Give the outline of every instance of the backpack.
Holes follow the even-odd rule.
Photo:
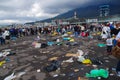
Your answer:
[[[50,65],[45,68],[45,70],[49,72],[57,70],[60,66],[61,62],[60,64],[60,61],[53,60]]]
[[[41,48],[46,48],[48,45],[46,43],[42,43],[41,46]]]

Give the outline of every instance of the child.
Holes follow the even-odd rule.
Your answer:
[[[110,37],[108,37],[106,41],[107,49],[107,51],[110,55],[111,53],[111,52],[113,44],[113,39]]]

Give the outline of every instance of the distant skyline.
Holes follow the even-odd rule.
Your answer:
[[[60,14],[76,8],[79,7],[85,7],[90,5],[103,4],[101,3],[105,4],[109,3],[114,4],[118,4],[120,1],[118,0],[0,0],[0,25],[6,24],[19,23],[23,23],[35,21],[38,21],[49,18],[54,17]]]

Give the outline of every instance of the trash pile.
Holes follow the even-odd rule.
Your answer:
[[[112,64],[109,63],[111,59],[111,61],[115,61],[115,59],[111,58],[112,57],[102,55],[106,52],[101,50],[105,49],[100,47],[105,47],[107,46],[103,43],[98,41],[99,40],[94,40],[94,36],[100,35],[102,33],[96,33],[88,35],[84,33],[82,34],[78,37],[77,38],[75,37],[73,32],[69,32],[69,31],[64,34],[60,34],[56,32],[53,32],[51,35],[42,37],[40,36],[35,37],[33,42],[33,37],[30,43],[31,45],[28,44],[17,46],[17,42],[16,44],[16,48],[15,49],[20,53],[15,56],[13,56],[11,55],[13,55],[17,54],[10,49],[8,49],[2,50],[0,53],[0,67],[2,70],[4,64],[5,65],[13,63],[15,64],[15,65],[11,67],[11,66],[8,68],[12,70],[10,71],[3,76],[4,78],[4,80],[16,80],[24,78],[29,78],[29,77],[33,80],[32,78],[33,74],[37,80],[38,79],[43,76],[39,76],[40,74],[44,75],[46,79],[44,80],[61,80],[65,79],[72,80],[89,80],[90,78],[97,79],[110,79],[108,78],[112,76],[110,74],[111,72],[110,71],[106,69],[106,67],[110,67]],[[14,59],[13,60],[13,62],[11,62],[11,58]],[[30,71],[24,71],[24,70],[28,69]],[[9,58],[9,55],[13,57]],[[5,67],[3,71],[5,71],[6,68]],[[28,73],[31,73],[31,75],[28,75]],[[12,63],[7,63],[10,62]],[[25,79],[28,80],[30,79]]]
[[[10,59],[7,57],[10,56],[17,54],[16,53],[11,51],[11,49],[4,49],[6,50],[2,50],[0,53],[0,67],[4,65],[3,64],[7,63],[5,62],[10,62]],[[1,60],[2,60],[2,61],[1,62]]]
[[[91,77],[100,79],[103,78],[108,78],[109,74],[109,72],[107,70],[103,69],[93,69],[95,70],[91,70],[89,75],[89,73],[86,73],[86,77],[89,77],[87,78]]]
[[[7,76],[4,80],[11,80],[18,79],[23,75],[27,73],[25,72],[20,72],[15,75],[14,71],[11,75]]]

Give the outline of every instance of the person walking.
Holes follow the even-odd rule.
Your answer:
[[[107,53],[110,54],[111,54],[112,49],[113,45],[113,39],[109,36],[106,41],[107,49]]]
[[[5,44],[5,39],[3,37],[3,32],[1,28],[0,30],[0,43],[1,45]]]

